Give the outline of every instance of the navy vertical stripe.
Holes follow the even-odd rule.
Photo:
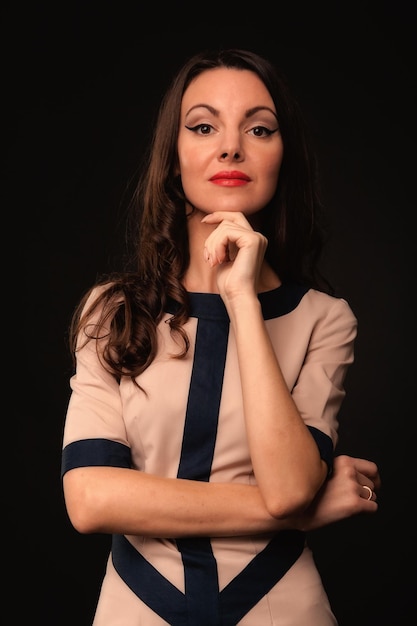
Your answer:
[[[218,419],[222,390],[228,339],[229,323],[203,319],[199,319],[196,336],[194,360],[187,406],[182,448],[178,472],[178,477],[196,480],[209,481],[217,433]]]
[[[216,438],[229,331],[229,322],[200,319],[197,328],[194,359],[186,415],[182,449],[178,473],[178,477],[195,480],[208,481],[210,476]],[[185,574],[185,590],[190,624],[202,626],[215,626],[221,623],[219,612],[219,595],[217,565],[212,550],[210,540],[206,538],[184,538],[176,541],[182,556]]]

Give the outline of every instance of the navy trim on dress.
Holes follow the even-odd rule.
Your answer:
[[[209,481],[216,439],[230,324],[227,320],[217,320],[199,318],[197,326],[193,365],[186,414],[182,447],[178,472],[178,477],[194,480]],[[177,547],[181,553],[184,566],[185,588],[190,623],[205,626],[211,626],[220,623],[218,597],[219,590],[217,566],[209,538],[184,538],[177,540]]]
[[[189,598],[179,590],[136,550],[124,535],[112,535],[112,561],[116,571],[129,588],[147,605],[171,626],[231,626],[235,626],[285,574],[301,555],[305,542],[305,536],[301,531],[289,530],[278,533],[260,553],[256,555],[242,571],[215,598],[208,596],[214,603],[214,607],[220,614],[214,622],[211,610],[201,622],[195,622],[195,615],[189,612]],[[198,597],[205,606],[207,601],[203,587]]]
[[[121,578],[133,592],[138,597],[171,626],[190,626],[187,615],[186,596],[166,578],[149,562],[133,546],[124,535],[113,535],[111,552],[113,565]]]
[[[266,292],[262,292],[257,295],[262,307],[264,320],[276,318],[291,312],[297,307],[303,297],[310,288],[296,283],[286,283],[274,289]],[[188,292],[190,307],[190,316],[201,319],[224,320],[229,320],[227,311],[220,294]],[[166,312],[174,315],[178,308],[178,303],[169,298],[166,308]]]
[[[77,467],[96,466],[106,466],[128,468],[132,468],[131,459],[131,452],[129,447],[124,444],[114,441],[101,438],[92,438],[88,439],[75,441],[67,445],[62,451],[61,472],[61,477],[69,470]]]
[[[220,599],[222,619],[221,626],[235,626],[275,585],[282,578],[303,552],[305,541],[305,533],[295,530],[280,531],[268,544],[264,549],[251,560],[248,564],[220,593]]]
[[[334,451],[333,444],[331,437],[317,428],[312,426],[307,426],[314,439],[318,447],[320,454],[321,458],[325,461],[328,467],[328,476],[330,476],[333,470],[334,455]]]

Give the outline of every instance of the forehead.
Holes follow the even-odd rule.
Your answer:
[[[199,103],[208,104],[219,110],[230,107],[247,109],[258,106],[267,106],[275,111],[275,107],[271,95],[263,82],[255,72],[233,68],[217,68],[204,71],[192,81],[183,94],[182,103],[182,111],[185,115],[189,108]]]

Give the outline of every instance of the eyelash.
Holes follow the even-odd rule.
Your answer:
[[[271,136],[274,133],[278,131],[278,126],[276,129],[272,130],[266,127],[262,126],[254,126],[250,132],[257,130],[261,130],[263,134],[262,136],[258,135],[254,135],[255,137],[259,137],[261,138],[266,136],[267,137]],[[205,124],[201,123],[194,126],[195,127],[190,127],[186,125],[184,127],[191,131],[198,133],[198,131],[202,131],[203,128],[212,129],[213,127],[209,124]],[[198,134],[207,135],[211,133],[205,133],[201,132]]]

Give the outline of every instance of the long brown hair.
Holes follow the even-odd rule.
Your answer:
[[[130,260],[126,271],[101,278],[84,296],[75,310],[70,329],[70,345],[74,358],[82,329],[86,341],[104,339],[103,346],[99,352],[105,366],[118,377],[131,376],[133,380],[153,361],[157,347],[156,328],[162,317],[168,297],[178,302],[177,312],[170,320],[171,331],[180,338],[179,358],[185,355],[189,347],[188,338],[183,327],[189,316],[188,296],[182,282],[189,263],[188,238],[184,196],[178,171],[177,143],[182,97],[190,82],[206,70],[222,67],[249,70],[257,74],[270,92],[275,105],[284,146],[284,154],[275,196],[260,213],[260,229],[269,241],[265,257],[283,282],[294,281],[324,290],[331,289],[318,270],[318,263],[323,245],[322,210],[317,175],[317,165],[303,116],[284,76],[266,59],[250,51],[235,49],[200,52],[188,60],[175,76],[161,103],[152,140],[142,166],[141,174],[131,202],[127,229],[130,243]],[[92,291],[101,285],[92,298]]]

